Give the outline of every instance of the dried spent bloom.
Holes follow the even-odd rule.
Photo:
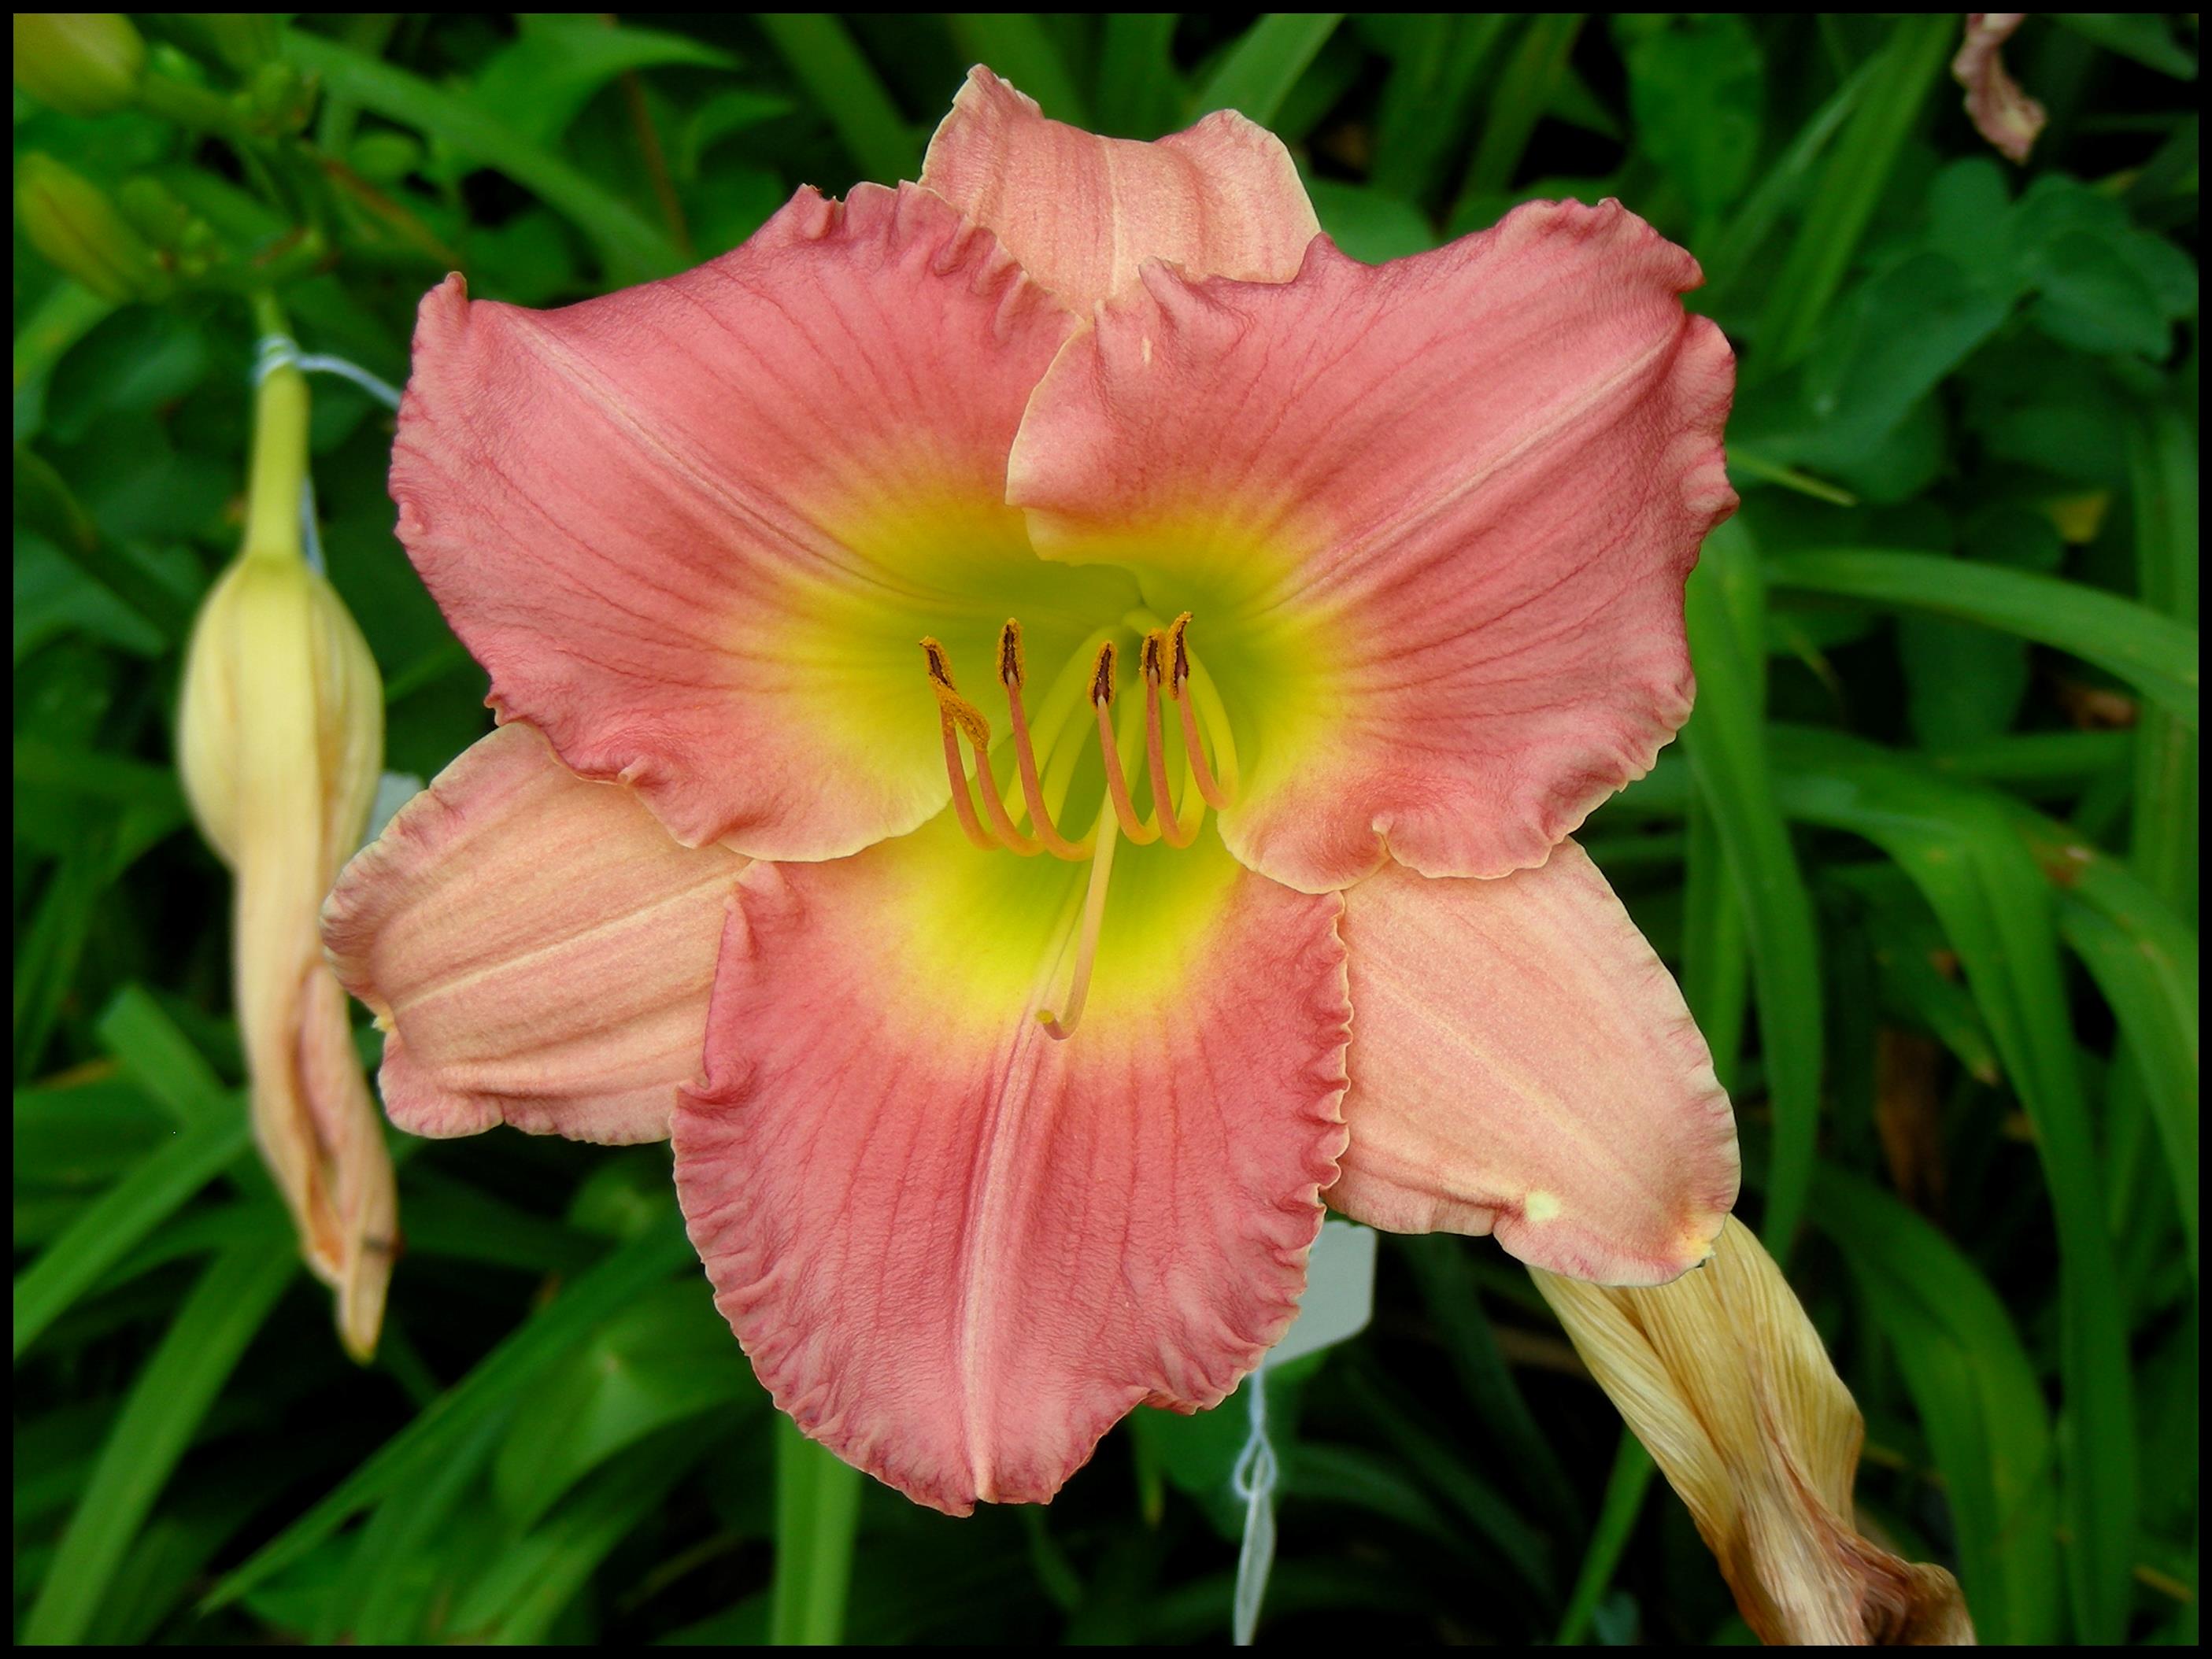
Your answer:
[[[246,1059],[253,1128],[264,1160],[295,1219],[306,1262],[337,1292],[338,1328],[349,1352],[366,1360],[380,1330],[397,1224],[393,1172],[352,1039],[346,994],[321,953],[316,915],[329,884],[362,836],[380,771],[383,696],[376,666],[355,622],[327,580],[307,565],[299,548],[299,468],[269,458],[289,433],[304,462],[306,389],[297,369],[279,369],[262,388],[246,545],[203,602],[188,647],[179,708],[178,765],[198,825],[234,874],[234,994]]]
[[[1963,42],[1951,65],[1952,76],[1966,90],[1966,108],[1977,130],[1995,148],[2014,163],[2024,163],[2047,118],[2042,106],[2027,95],[2005,70],[2000,49],[2025,19],[2026,14],[1967,14]]]
[[[1753,1631],[1768,1644],[1972,1645],[1975,1636],[1956,1580],[1941,1566],[1906,1563],[1861,1536],[1853,1522],[1852,1485],[1864,1430],[1861,1415],[1782,1273],[1748,1229],[1731,1216],[1705,1267],[1661,1287],[1605,1289],[1532,1267],[1532,1275],[1594,1375],[1686,1504]]]
[[[1370,268],[1328,242],[1280,142],[1232,112],[1151,145],[1080,132],[977,69],[932,142],[919,184],[858,186],[842,204],[805,188],[744,246],[690,272],[550,313],[471,299],[456,276],[423,301],[391,477],[403,544],[457,633],[489,671],[502,729],[461,757],[344,872],[325,913],[331,957],[388,1032],[381,1085],[393,1121],[425,1134],[511,1125],[607,1143],[672,1138],[678,1195],[720,1308],[779,1406],[837,1453],[930,1505],[1048,1499],[1135,1405],[1196,1410],[1222,1400],[1290,1324],[1325,1206],[1392,1230],[1492,1232],[1523,1260],[1614,1283],[1660,1283],[1702,1260],[1737,1191],[1733,1117],[1677,989],[1571,833],[1595,804],[1646,769],[1690,708],[1682,586],[1704,534],[1734,507],[1720,452],[1734,363],[1718,330],[1682,308],[1696,263],[1617,204],[1537,204],[1434,253]]]

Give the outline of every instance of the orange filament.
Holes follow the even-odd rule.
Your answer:
[[[952,722],[949,719],[941,722],[944,754],[949,779],[952,805],[963,831],[971,843],[981,850],[994,850],[999,843],[983,827],[978,818],[960,755],[958,744]]]
[[[1170,629],[1173,671],[1167,689],[1178,707],[1188,763],[1202,800],[1219,811],[1231,805],[1234,796],[1218,781],[1203,752],[1192,694],[1192,667],[1185,636],[1192,614],[1185,611],[1176,618]]]
[[[1159,827],[1159,835],[1173,848],[1189,846],[1201,823],[1206,805],[1202,799],[1187,823],[1180,819],[1169,786],[1160,707],[1160,696],[1164,668],[1165,635],[1156,630],[1146,635],[1141,651],[1142,672],[1146,687],[1145,721],[1148,769],[1154,805],[1154,819]]]
[[[955,812],[969,841],[982,850],[993,850],[1000,844],[983,827],[978,818],[961,759],[956,730],[988,745],[989,727],[980,713],[956,691],[943,646],[933,638],[925,637],[920,642],[925,656],[927,674],[939,703],[943,750]],[[996,793],[988,783],[988,769],[981,770],[987,795]]]
[[[1159,830],[1145,823],[1137,814],[1124,775],[1109,710],[1115,694],[1115,676],[1116,649],[1110,639],[1100,647],[1094,666],[1091,698],[1097,717],[1108,797],[1122,832],[1135,844],[1148,844],[1158,838]]]
[[[1162,628],[1150,613],[1136,611],[1123,619],[1123,627],[1146,627],[1139,652],[1145,695],[1141,714],[1133,704],[1115,719],[1118,647],[1109,631],[1094,634],[1088,693],[1096,725],[1105,788],[1101,823],[1109,817],[1121,836],[1139,845],[1162,840],[1178,848],[1194,842],[1208,807],[1225,807],[1236,798],[1237,758],[1219,698],[1190,656],[1187,638],[1190,612]],[[1080,654],[1063,667],[1041,706],[1042,726],[1030,726],[1021,624],[1009,617],[998,641],[998,676],[1006,693],[1012,742],[1012,779],[1002,788],[992,763],[991,722],[954,684],[947,652],[933,637],[921,641],[937,704],[951,801],[965,836],[979,848],[1003,847],[1027,857],[1044,851],[1069,862],[1096,858],[1100,831],[1072,839],[1055,823],[1053,803],[1065,800],[1081,745],[1062,742],[1080,698]],[[1180,795],[1170,785],[1163,695],[1175,703],[1184,776]],[[1150,790],[1149,813],[1139,815],[1128,779],[1140,747]],[[1039,736],[1050,753],[1049,767],[1040,764]],[[972,768],[962,763],[962,739],[972,755]],[[1206,750],[1209,737],[1215,746],[1212,764]]]
[[[1024,801],[1039,844],[1062,860],[1078,860],[1091,855],[1094,837],[1081,842],[1071,842],[1055,828],[1046,804],[1022,695],[1024,681],[1019,623],[1010,617],[1002,629],[1000,644],[1000,675],[1007,694],[1019,780]]]

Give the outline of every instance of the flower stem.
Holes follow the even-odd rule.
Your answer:
[[[309,397],[306,377],[296,366],[287,363],[264,374],[255,392],[252,445],[248,483],[246,537],[240,556],[282,562],[302,558],[301,501],[307,475]],[[285,316],[271,295],[258,293],[252,297],[257,327],[264,337],[289,335]]]
[[[842,1643],[860,1489],[860,1473],[805,1436],[787,1416],[777,1414],[777,1496],[776,1536],[769,1638],[773,1645],[837,1645]]]

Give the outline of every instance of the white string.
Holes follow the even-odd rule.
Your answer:
[[[291,366],[305,373],[330,373],[356,385],[389,409],[397,410],[402,400],[399,390],[350,361],[328,355],[301,353],[297,343],[288,336],[271,334],[257,340],[254,381],[258,385],[277,368]]]
[[[304,373],[333,374],[359,386],[390,409],[398,410],[402,394],[388,383],[348,360],[321,354],[301,354],[296,341],[286,335],[270,334],[257,339],[253,382],[257,386],[279,368],[290,366]],[[318,574],[326,572],[312,477],[303,476],[301,507],[301,534],[305,560]]]
[[[1232,1632],[1235,1645],[1252,1645],[1277,1542],[1273,1495],[1279,1475],[1278,1460],[1267,1435],[1265,1369],[1254,1371],[1246,1381],[1250,1422],[1249,1438],[1232,1471],[1232,1490],[1247,1503],[1246,1517],[1232,1601]]]
[[[325,557],[319,537],[315,494],[311,475],[303,475],[301,504],[301,531],[304,556],[309,568],[319,574],[326,574]]]

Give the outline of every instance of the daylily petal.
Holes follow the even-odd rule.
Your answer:
[[[927,632],[987,658],[1006,615],[1022,614],[1040,653],[1066,650],[1127,604],[1126,580],[1042,570],[1003,497],[1005,457],[1026,397],[1072,323],[990,238],[927,191],[861,185],[841,205],[805,189],[746,245],[690,272],[551,313],[471,301],[456,276],[423,301],[391,476],[401,539],[457,632],[492,675],[494,707],[539,726],[574,771],[632,784],[677,838],[769,857],[835,857],[921,824],[947,800],[934,704],[923,688],[915,640]],[[1055,599],[1081,613],[1056,623]]]
[[[627,788],[580,780],[562,765],[534,728],[503,726],[456,758],[343,872],[324,912],[324,940],[343,986],[371,1007],[387,1036],[380,1083],[387,1112],[401,1128],[434,1138],[475,1133],[499,1123],[610,1145],[665,1139],[677,1087],[696,1079],[715,954],[730,895],[746,860],[718,846],[687,850],[672,839]]]
[[[1344,1111],[1352,1139],[1328,1203],[1348,1216],[1391,1231],[1492,1232],[1520,1260],[1580,1279],[1615,1285],[1662,1284],[1704,1259],[1736,1197],[1739,1166],[1731,1109],[1677,988],[1581,848],[1567,841],[1540,867],[1500,879],[1433,878],[1389,868],[1348,891],[1343,927],[1356,1018]]]
[[[1233,111],[1216,112],[1184,131],[1150,143],[1102,137],[1043,117],[1037,105],[982,65],[975,67],[928,147],[921,182],[994,233],[1032,276],[1079,313],[1134,283],[1141,261],[1155,257],[1174,262],[1194,276],[1220,275],[1253,281],[1284,282],[1294,276],[1319,224],[1287,149],[1275,136]]]
[[[1088,1458],[1102,1433],[1139,1401],[1191,1410],[1221,1400],[1289,1324],[1344,1134],[1338,1114],[1347,1011],[1334,896],[1303,896],[1237,868],[1211,836],[1190,850],[1123,847],[1113,878],[1135,902],[1110,907],[1087,1012],[1064,1042],[1039,1024],[1068,970],[1058,962],[1083,890],[1080,868],[976,855],[944,821],[913,836],[835,864],[753,866],[741,881],[716,980],[703,1090],[687,1091],[673,1121],[679,1198],[722,1310],[779,1405],[834,1451],[925,1504],[963,1514],[976,1501],[1044,1501]]]
[[[1045,557],[1133,566],[1155,612],[1194,611],[1201,644],[1239,638],[1243,659],[1214,663],[1217,678],[1235,681],[1245,786],[1221,822],[1231,850],[1253,867],[1308,891],[1349,884],[1390,857],[1431,875],[1497,876],[1534,866],[1606,795],[1641,774],[1688,713],[1693,687],[1683,629],[1682,586],[1704,534],[1733,507],[1719,436],[1734,384],[1730,351],[1712,323],[1685,314],[1676,295],[1700,280],[1695,261],[1617,204],[1534,204],[1440,251],[1371,269],[1318,240],[1291,283],[1192,283],[1158,265],[1062,352],[1036,394],[1012,454],[1009,490]]]

